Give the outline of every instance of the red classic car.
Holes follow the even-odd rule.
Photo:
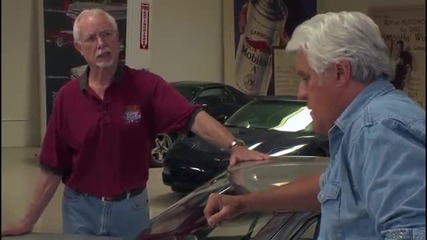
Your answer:
[[[74,40],[72,30],[62,30],[58,32],[50,32],[46,34],[45,42],[46,41],[48,43],[55,43],[58,47],[62,47],[69,44],[72,44]]]

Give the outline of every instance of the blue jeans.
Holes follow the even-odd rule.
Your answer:
[[[64,191],[62,212],[63,216],[63,234],[73,234],[120,237],[124,239],[135,239],[142,230],[149,226],[149,207],[146,189],[140,194],[124,200],[111,202],[103,201],[99,198],[85,194],[81,194],[74,191],[70,187],[65,187]]]

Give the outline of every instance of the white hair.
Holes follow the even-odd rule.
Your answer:
[[[308,64],[313,68],[316,73],[321,74],[332,64],[342,60],[348,60],[351,65],[351,79],[365,83],[372,82],[382,76],[390,79],[394,77],[394,68],[389,57],[389,51],[381,35],[379,28],[372,19],[362,13],[356,12],[341,12],[333,13],[319,14],[304,22],[295,29],[289,42],[286,47],[287,51],[295,52],[302,49],[307,55]]]
[[[104,14],[111,23],[113,27],[113,30],[118,32],[118,28],[116,20],[107,12],[103,10],[98,8],[93,8],[95,9],[87,9],[82,11],[76,18],[73,25],[73,37],[75,42],[77,42],[81,40],[80,31],[78,24],[78,23],[83,16],[90,15]]]

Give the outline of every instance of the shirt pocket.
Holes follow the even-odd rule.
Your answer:
[[[323,204],[332,201],[337,201],[339,198],[341,188],[340,187],[339,183],[325,183],[325,184],[321,189],[318,195],[318,199],[321,204]]]
[[[321,222],[323,223],[323,239],[329,239],[334,240],[339,239],[343,239],[343,235],[340,229],[340,221],[341,189],[341,185],[336,182],[330,182],[324,184],[321,188],[319,193],[317,197],[321,205],[322,218]]]
[[[318,195],[318,199],[321,205],[322,217],[327,218],[330,222],[338,225],[339,224],[340,216],[340,207],[341,201],[340,199],[341,187],[339,183],[326,183],[321,189]]]

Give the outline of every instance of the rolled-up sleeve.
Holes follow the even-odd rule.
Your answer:
[[[70,168],[71,164],[72,153],[65,140],[63,132],[64,132],[64,122],[63,95],[60,90],[55,99],[52,112],[49,118],[47,129],[43,140],[40,157],[40,167],[43,169],[62,176],[66,175]]]
[[[425,120],[421,120],[410,125],[405,125],[398,121],[391,119],[363,128],[360,137],[354,146],[352,159],[363,159],[363,168],[356,180],[360,188],[361,195],[367,207],[369,215],[374,219],[377,231],[386,239],[425,239],[425,217],[426,197],[425,193],[426,171],[425,130],[419,130],[425,127]]]

